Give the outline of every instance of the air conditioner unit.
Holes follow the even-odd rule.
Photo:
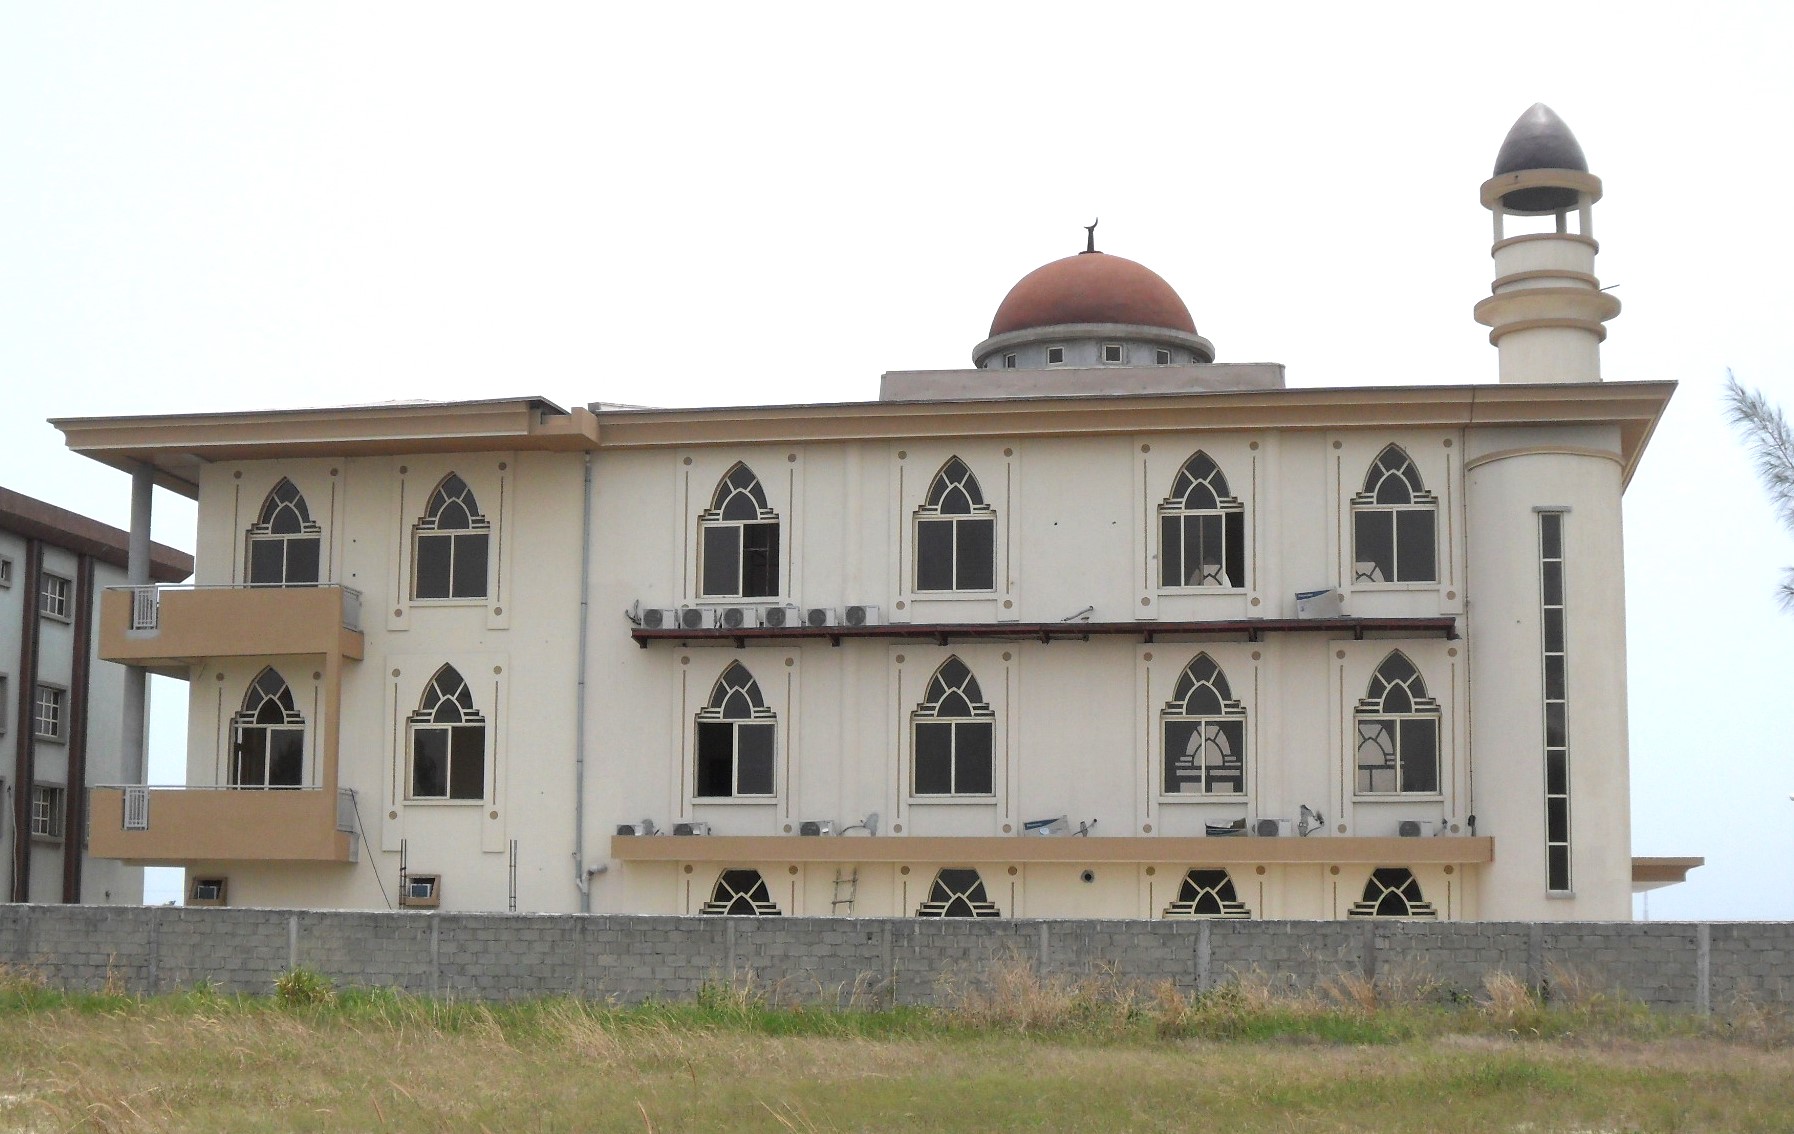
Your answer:
[[[813,820],[811,821],[802,821],[799,825],[799,835],[804,836],[828,836],[836,833],[836,826],[833,820]]]
[[[651,836],[659,833],[655,825],[651,820],[644,819],[636,823],[626,823],[617,825],[615,832],[617,836]]]
[[[726,630],[743,629],[759,625],[763,608],[747,606],[720,607],[716,612],[715,623],[717,628]]]
[[[1315,591],[1296,592],[1295,597],[1296,616],[1300,619],[1338,618],[1342,616],[1343,610],[1341,597],[1337,590],[1327,589]]]
[[[1435,821],[1403,820],[1397,824],[1397,837],[1411,838],[1432,837],[1436,833],[1438,825]]]
[[[677,622],[678,628],[688,630],[695,630],[707,628],[709,621],[709,612],[702,608],[691,606],[686,606],[679,609]]]
[[[1054,837],[1070,835],[1071,829],[1068,816],[1061,815],[1056,818],[1024,821],[1023,832],[1024,836]]]
[[[401,894],[401,905],[414,908],[438,908],[440,903],[440,877],[436,875],[413,874],[406,877]]]
[[[880,607],[869,605],[851,605],[844,608],[840,624],[849,627],[873,626],[882,624]]]
[[[674,608],[646,608],[640,612],[641,626],[646,629],[679,629],[681,612]]]
[[[1246,833],[1247,821],[1244,817],[1230,822],[1205,822],[1204,829],[1206,837],[1235,837],[1242,836]]]
[[[802,625],[807,628],[822,628],[837,624],[837,612],[831,608],[805,608],[802,612]]]
[[[1278,818],[1261,818],[1252,821],[1251,828],[1252,834],[1257,837],[1290,837],[1294,832],[1294,826],[1291,820]]]
[[[708,836],[711,832],[711,825],[706,822],[675,823],[673,830],[674,836]]]
[[[186,901],[187,906],[223,906],[227,904],[227,879],[222,877],[200,878],[196,877],[190,881]]]
[[[785,604],[766,607],[760,610],[759,625],[770,628],[789,628],[797,625],[800,615],[800,608],[792,604]]]

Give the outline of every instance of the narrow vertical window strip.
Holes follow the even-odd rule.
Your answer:
[[[1572,890],[1571,854],[1570,761],[1567,712],[1567,637],[1565,591],[1564,513],[1554,511],[1538,512],[1540,562],[1542,730],[1543,735],[1546,878],[1548,891],[1566,893]]]

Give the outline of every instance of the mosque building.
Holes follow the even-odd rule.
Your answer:
[[[1678,881],[1697,860],[1633,859],[1630,842],[1621,497],[1674,385],[1601,380],[1598,348],[1620,305],[1598,284],[1592,213],[1603,192],[1567,126],[1542,104],[1519,118],[1480,194],[1494,221],[1494,285],[1473,310],[1498,352],[1499,380],[1368,388],[1286,385],[1281,365],[1223,361],[1170,283],[1088,237],[1084,250],[1027,273],[1003,299],[968,369],[885,373],[877,401],[816,405],[563,409],[541,398],[58,420],[71,449],[130,472],[143,521],[155,485],[198,500],[196,586],[110,588],[100,596],[99,655],[189,682],[187,786],[94,786],[90,849],[96,857],[186,867],[189,903],[298,907],[928,917],[1628,919],[1633,888]]]

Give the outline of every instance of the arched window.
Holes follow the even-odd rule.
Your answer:
[[[1353,497],[1353,583],[1436,582],[1436,496],[1425,491],[1418,469],[1400,445],[1390,444],[1372,461],[1360,493]]]
[[[320,580],[321,546],[321,527],[313,521],[303,495],[289,479],[282,478],[266,496],[256,522],[247,531],[247,580],[250,586],[283,586],[317,584]]]
[[[407,719],[411,756],[410,799],[483,800],[486,794],[486,720],[475,707],[472,691],[460,673],[450,665],[443,665],[426,685],[416,711]]]
[[[1216,463],[1205,452],[1197,451],[1180,467],[1169,496],[1159,504],[1161,534],[1160,555],[1162,587],[1245,587],[1245,514],[1243,504],[1230,495],[1226,478]]]
[[[993,793],[994,741],[994,710],[984,701],[976,677],[957,656],[951,656],[935,671],[926,689],[925,698],[912,713],[913,742],[913,793],[917,795],[989,795]]]
[[[1218,918],[1240,919],[1250,917],[1250,911],[1239,899],[1229,874],[1225,869],[1199,869],[1189,870],[1181,883],[1177,898],[1167,906],[1162,915],[1165,919]]]
[[[230,785],[241,788],[273,788],[302,786],[304,774],[304,719],[298,711],[288,684],[275,669],[265,667],[250,684],[239,711],[233,718],[233,738]]]
[[[1369,682],[1365,697],[1358,702],[1355,715],[1357,734],[1357,793],[1361,795],[1406,793],[1433,794],[1440,793],[1440,714],[1437,702],[1427,696],[1425,682],[1413,663],[1401,651],[1393,651],[1382,661]]]
[[[707,598],[771,597],[779,594],[780,531],[778,515],[770,509],[764,489],[750,467],[738,462],[725,474],[714,491],[709,509],[700,514],[700,595]]]
[[[481,513],[473,492],[459,476],[450,472],[433,491],[425,516],[414,526],[413,593],[414,599],[479,599],[487,596],[490,523]]]
[[[1424,900],[1419,883],[1408,868],[1375,868],[1366,884],[1361,900],[1349,908],[1348,917],[1437,917],[1435,908]]]
[[[995,904],[989,900],[985,886],[977,870],[969,868],[947,868],[939,871],[931,886],[928,897],[917,909],[916,916],[941,918],[954,917],[980,918],[1002,916]]]
[[[1244,792],[1245,710],[1240,702],[1233,699],[1225,674],[1209,655],[1200,652],[1182,671],[1171,697],[1161,709],[1163,733],[1163,793],[1167,795],[1196,794],[1238,794]]]
[[[946,462],[933,479],[925,503],[915,514],[916,559],[914,588],[918,591],[989,591],[995,589],[995,547],[996,519],[994,510],[986,504],[976,476],[957,455]]]
[[[771,796],[774,792],[775,713],[766,706],[758,683],[740,662],[730,662],[716,681],[706,706],[696,714],[696,797]]]
[[[778,916],[781,912],[771,899],[769,889],[761,873],[752,869],[726,869],[718,876],[710,900],[701,906],[699,912],[706,915]]]

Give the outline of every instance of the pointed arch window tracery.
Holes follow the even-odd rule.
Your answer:
[[[762,483],[746,464],[738,462],[725,473],[714,490],[709,508],[700,514],[699,595],[705,598],[749,598],[779,595],[780,525],[778,513],[771,509]]]
[[[918,796],[989,796],[994,790],[995,711],[983,698],[978,681],[967,665],[957,655],[948,657],[931,676],[923,700],[912,713],[913,756],[912,763],[912,792]]]
[[[772,900],[767,883],[758,869],[725,869],[719,874],[710,899],[699,908],[700,915],[779,916],[782,912]]]
[[[486,717],[476,708],[472,692],[464,677],[451,665],[444,665],[437,670],[425,687],[417,708],[407,720],[411,758],[409,798],[417,800],[479,801],[486,797]]]
[[[246,578],[249,586],[295,586],[314,585],[321,581],[321,526],[313,520],[303,494],[290,479],[282,477],[265,497],[256,522],[246,532]]]
[[[1390,918],[1418,917],[1431,918],[1438,916],[1435,907],[1424,899],[1419,883],[1410,869],[1399,867],[1383,867],[1375,869],[1366,884],[1361,899],[1348,910],[1348,917],[1363,918],[1369,917]]]
[[[979,872],[972,868],[946,868],[939,871],[931,885],[928,897],[917,909],[916,917],[951,918],[955,917],[972,918],[1001,917],[1000,909],[990,899]]]
[[[995,590],[996,511],[987,504],[976,476],[962,459],[954,455],[936,472],[924,502],[914,515],[916,556],[915,589],[919,592],[974,592]]]
[[[1424,679],[1409,657],[1397,650],[1387,655],[1372,675],[1364,698],[1358,701],[1355,712],[1356,738],[1356,792],[1360,795],[1411,794],[1440,794],[1440,709],[1437,701],[1429,697]]]
[[[1225,673],[1206,652],[1197,654],[1182,671],[1170,698],[1161,709],[1163,740],[1163,769],[1162,792],[1166,795],[1215,794],[1242,794],[1245,789],[1245,744],[1246,712],[1241,702],[1233,698]]]
[[[438,484],[431,495],[426,512],[413,529],[413,599],[479,599],[487,597],[491,524],[481,512],[474,493],[461,477],[451,471]]]
[[[304,785],[305,723],[286,680],[272,667],[264,667],[250,683],[238,712],[232,717],[232,755],[229,773],[230,786],[238,788],[285,788]]]
[[[1437,582],[1437,496],[1425,490],[1418,468],[1402,447],[1393,443],[1385,446],[1368,468],[1361,492],[1352,497],[1353,527],[1353,584]]]
[[[742,663],[731,661],[715,681],[707,704],[696,714],[695,797],[706,798],[772,796],[775,792],[775,741],[776,713],[766,705],[758,682]]]
[[[1185,462],[1174,479],[1169,495],[1159,503],[1161,588],[1202,587],[1244,588],[1245,584],[1245,509],[1242,502],[1230,494],[1225,474],[1205,452],[1198,450]]]

